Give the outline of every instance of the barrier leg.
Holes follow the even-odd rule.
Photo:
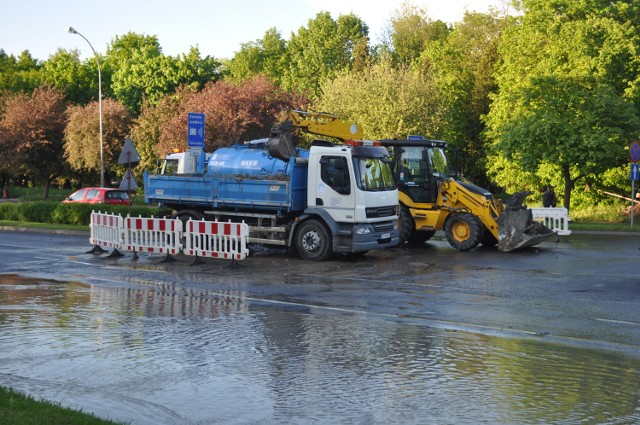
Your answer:
[[[136,250],[135,251],[135,247],[133,251],[133,256],[132,260],[135,261],[139,259],[139,257]]]
[[[232,268],[237,268],[241,265],[240,264],[235,258],[233,259],[232,259],[230,263],[225,266],[225,267]]]
[[[92,249],[86,252],[88,254],[98,254],[107,252],[107,251],[98,245],[94,245]]]
[[[116,258],[124,256],[125,255],[121,253],[117,250],[119,249],[115,249],[106,257],[109,258]]]
[[[170,263],[175,262],[175,258],[170,254],[166,254],[166,256],[158,262],[161,263]]]
[[[202,261],[199,256],[198,257],[196,253],[196,255],[193,261],[189,264],[191,265],[195,265],[202,264]]]

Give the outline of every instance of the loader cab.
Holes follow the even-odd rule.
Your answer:
[[[393,147],[394,171],[397,187],[405,193],[416,203],[435,203],[438,195],[438,181],[448,178],[452,175],[445,151],[447,144],[441,141],[422,140],[418,141],[406,140],[395,140],[386,142],[387,147]]]

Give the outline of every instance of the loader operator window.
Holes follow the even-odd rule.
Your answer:
[[[400,168],[398,176],[398,184],[415,202],[430,202],[432,189],[429,171],[429,161],[423,157],[424,146],[411,146],[409,147],[404,147],[400,160]]]
[[[338,193],[345,195],[351,194],[349,169],[348,168],[346,157],[323,156],[320,162],[321,166],[320,170],[321,174],[321,180]]]

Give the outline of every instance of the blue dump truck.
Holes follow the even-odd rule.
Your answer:
[[[376,249],[391,247],[399,244],[398,223],[399,206],[398,195],[387,159],[388,153],[385,148],[366,141],[348,141],[338,144],[326,141],[314,141],[309,149],[294,148],[291,142],[291,126],[285,122],[273,127],[270,137],[219,149],[209,155],[203,152],[197,157],[192,170],[182,169],[182,173],[144,174],[144,194],[146,203],[156,203],[172,209],[174,216],[184,220],[215,219],[221,221],[244,222],[249,225],[249,249],[255,252],[266,249],[295,250],[305,260],[326,260],[336,253],[359,254]],[[181,158],[186,160],[191,153],[186,151]]]

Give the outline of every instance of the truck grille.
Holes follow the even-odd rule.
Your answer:
[[[372,218],[389,217],[397,215],[397,205],[392,205],[394,206],[372,207],[366,208],[366,218]]]
[[[376,232],[379,233],[391,232],[394,228],[393,222],[385,222],[381,223],[374,223],[373,226]]]

